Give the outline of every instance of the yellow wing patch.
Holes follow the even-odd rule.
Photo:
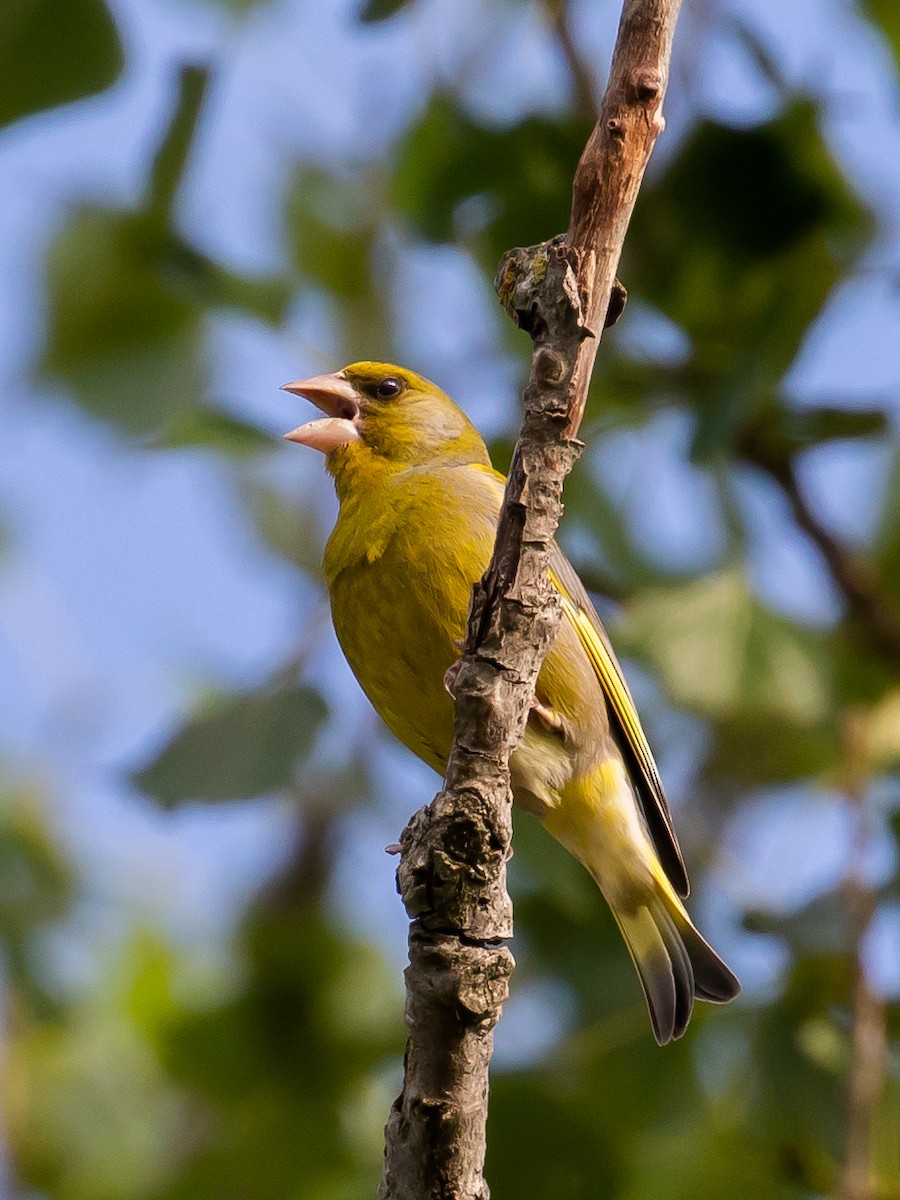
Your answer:
[[[610,648],[597,628],[598,618],[573,600],[559,576],[551,567],[549,573],[551,581],[561,596],[564,613],[575,629],[597,675],[610,708],[613,721],[620,729],[637,765],[644,787],[640,789],[642,806],[658,851],[665,862],[667,871],[678,893],[688,895],[688,882],[660,776],[629,690]],[[670,855],[664,852],[661,837],[671,850]]]

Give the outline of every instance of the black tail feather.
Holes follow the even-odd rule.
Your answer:
[[[682,1036],[691,1018],[694,998],[719,1003],[730,1001],[740,992],[740,984],[735,976],[693,926],[678,902],[662,891],[629,914],[615,913],[644,990],[655,1039],[661,1046]]]

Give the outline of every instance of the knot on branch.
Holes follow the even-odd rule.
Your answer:
[[[593,335],[586,322],[577,281],[580,254],[567,243],[565,235],[559,235],[549,241],[527,248],[515,248],[502,257],[494,281],[495,289],[502,305],[512,320],[538,343],[548,340],[582,339]],[[562,386],[567,379],[567,365],[556,351],[544,346],[538,350],[534,366],[540,383],[546,387]],[[627,291],[617,277],[612,286],[604,322],[604,329],[613,326],[621,316],[627,302]]]
[[[536,352],[533,363],[533,369],[537,382],[544,386],[555,386],[562,382],[566,375],[567,365],[560,354],[546,346],[542,346]]]
[[[626,134],[626,126],[624,121],[621,117],[616,116],[609,118],[606,122],[606,131],[614,141],[619,143],[624,142]]]
[[[410,971],[416,975],[423,1004],[417,1011],[419,1019],[424,1015],[439,1022],[448,1011],[468,1025],[481,1025],[483,1032],[495,1025],[500,1016],[500,1007],[508,998],[509,979],[514,967],[514,958],[505,945],[482,946],[464,942],[453,936],[414,928],[410,936]]]
[[[557,338],[561,333],[583,337],[588,334],[575,272],[565,236],[559,235],[551,240],[530,247],[513,249],[502,257],[495,280],[495,288],[500,300],[510,317],[536,341],[541,341],[551,330]]]
[[[627,290],[618,278],[614,278],[604,322],[604,329],[614,326],[618,321],[625,309],[628,295]]]
[[[633,99],[644,104],[648,104],[658,98],[662,91],[663,84],[662,77],[658,69],[650,67],[636,69],[630,79],[628,91]]]
[[[505,892],[505,864],[509,850],[498,826],[496,811],[479,793],[460,789],[453,793],[439,792],[432,804],[415,812],[401,836],[401,857],[397,872],[397,887],[410,918],[427,930],[451,931],[475,942],[492,942],[511,935],[511,906]]]

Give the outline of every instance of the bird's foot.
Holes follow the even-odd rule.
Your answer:
[[[458,659],[448,668],[444,675],[443,682],[444,687],[448,694],[455,699],[456,694],[455,689],[456,682],[461,666],[462,660]]]
[[[535,697],[532,701],[531,710],[547,731],[564,734],[564,727],[562,719],[558,713],[553,709],[543,704]]]

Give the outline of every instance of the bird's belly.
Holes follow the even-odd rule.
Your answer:
[[[453,702],[443,685],[444,673],[459,655],[453,641],[463,635],[465,614],[454,626],[453,614],[444,610],[430,614],[409,588],[398,587],[396,573],[377,570],[378,563],[343,573],[332,583],[331,596],[334,627],[343,651],[363,691],[394,735],[438,772],[443,774],[453,737]]]
[[[469,572],[452,553],[452,540],[436,538],[431,553],[413,554],[403,538],[394,538],[375,561],[360,559],[335,574],[330,581],[333,622],[341,647],[364,692],[394,735],[440,774],[444,773],[453,735],[453,701],[443,685],[446,671],[458,658],[466,624],[471,586]],[[510,763],[512,788],[517,804],[542,818],[559,804],[561,793],[573,776],[591,770],[600,756],[607,732],[605,703],[600,686],[574,631],[563,624],[540,673],[537,691],[541,701],[553,707],[565,721],[566,737],[545,728],[533,714]],[[472,557],[476,562],[489,552],[489,538]]]
[[[592,771],[571,781],[563,790],[560,803],[546,813],[543,819],[545,828],[587,867],[609,902],[615,907],[624,908],[653,891],[656,856],[639,812],[633,787],[621,758],[616,753],[603,759]]]
[[[521,808],[531,812],[543,820],[559,803],[561,791],[571,779],[574,765],[571,753],[558,735],[544,730],[533,715],[529,721],[522,739],[510,760],[511,784],[515,802]]]

